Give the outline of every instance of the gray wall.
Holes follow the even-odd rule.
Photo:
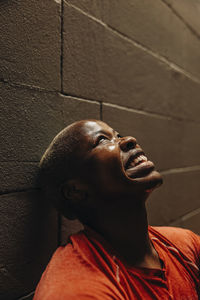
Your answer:
[[[200,144],[200,16],[200,4],[199,0],[80,0],[50,0],[36,1],[1,0],[0,5],[0,25],[1,31],[0,54],[0,131],[1,137],[0,158],[0,231],[1,235],[0,250],[0,299],[31,299],[37,282],[52,253],[59,244],[65,242],[68,234],[80,228],[80,224],[62,219],[39,195],[34,181],[38,162],[44,150],[57,132],[73,121],[86,118],[100,118],[107,122],[122,134],[134,135],[164,176],[164,185],[153,194],[149,200],[148,207],[150,223],[154,225],[170,225],[186,227],[200,233],[200,191],[199,186],[200,164],[199,154]]]

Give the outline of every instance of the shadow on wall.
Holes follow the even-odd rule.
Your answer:
[[[0,244],[1,261],[0,264],[0,299],[4,300],[11,299],[16,299],[20,296],[27,294],[33,291],[45,267],[48,262],[56,243],[56,237],[57,235],[55,225],[56,212],[41,198],[39,191],[35,190],[31,191],[7,194],[0,197],[3,204],[1,207],[0,232],[0,236],[4,236],[4,240]]]

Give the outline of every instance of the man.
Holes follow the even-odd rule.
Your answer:
[[[110,127],[101,121],[93,120],[84,120],[72,124],[56,136],[46,151],[40,163],[40,183],[46,195],[54,204],[57,209],[70,219],[78,218],[84,224],[85,230],[70,237],[70,242],[66,245],[57,249],[43,274],[35,294],[34,300],[81,299],[117,299],[121,300],[136,299],[170,299],[193,300],[198,299],[199,285],[200,237],[188,230],[166,227],[152,227],[148,226],[145,202],[151,192],[162,184],[161,175],[154,169],[154,165],[146,156],[134,137],[122,137]]]

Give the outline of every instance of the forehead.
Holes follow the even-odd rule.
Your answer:
[[[90,120],[92,121],[87,121],[84,123],[82,128],[84,135],[91,136],[92,136],[100,132],[104,132],[113,133],[114,130],[108,125],[105,123],[101,121],[96,121]]]

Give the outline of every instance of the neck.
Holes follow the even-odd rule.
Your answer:
[[[144,201],[137,201],[137,204],[133,204],[133,199],[130,201],[116,201],[114,205],[106,206],[106,209],[98,209],[97,213],[93,214],[94,218],[89,225],[103,236],[115,250],[117,252],[118,256],[128,264],[134,266],[143,264],[147,257],[152,257],[155,253],[151,243],[149,239],[148,230],[148,225],[146,209]]]

